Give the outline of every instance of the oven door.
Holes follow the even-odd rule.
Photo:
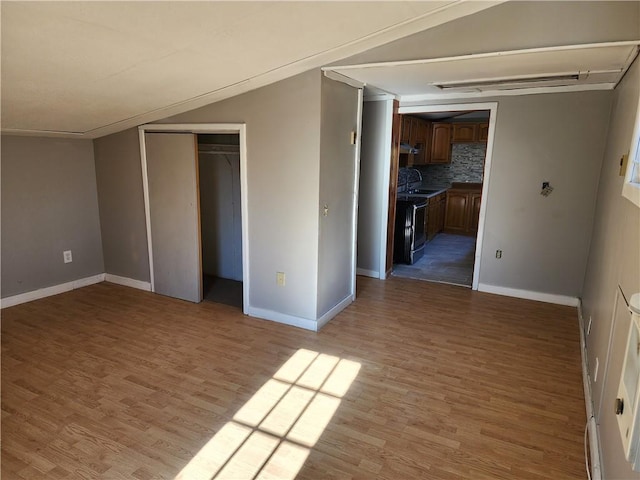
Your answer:
[[[408,264],[413,264],[420,259],[423,255],[426,242],[426,233],[425,229],[426,217],[428,210],[426,203],[414,204],[411,209],[411,229],[410,239],[407,239],[410,246],[405,252],[405,262]]]
[[[427,215],[428,209],[426,204],[423,204],[414,206],[413,223],[414,236],[413,243],[413,251],[423,246],[426,242],[426,233],[425,226],[427,222]]]

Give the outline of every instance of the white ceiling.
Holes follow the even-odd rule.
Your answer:
[[[479,11],[501,2],[467,2],[458,0],[423,2],[398,1],[386,2],[167,2],[1,2],[2,79],[2,131],[7,133],[74,136],[93,138],[196,108],[320,66],[459,17]]]
[[[399,97],[402,101],[447,98],[533,93],[544,91],[564,91],[598,89],[611,89],[615,87],[637,55],[639,41],[548,47],[513,51],[408,61],[326,67],[325,71],[335,73],[373,87],[374,91],[384,91]]]

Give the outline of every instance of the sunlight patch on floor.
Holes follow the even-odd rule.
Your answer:
[[[175,478],[175,480],[248,479],[294,479],[304,464],[312,448],[317,442],[338,408],[344,396],[357,376],[361,366],[358,362],[300,348],[241,408],[231,420],[212,437]]]

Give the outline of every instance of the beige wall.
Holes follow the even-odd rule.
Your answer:
[[[96,179],[92,143],[88,140],[79,140],[7,136],[3,135],[1,141],[1,256],[2,270],[1,274],[2,298],[77,280],[104,272],[96,187]],[[62,255],[64,250],[72,250],[73,263],[64,264]]]
[[[629,152],[640,91],[640,60],[636,60],[615,92],[605,153],[599,180],[598,193],[591,247],[583,292],[583,309],[585,321],[592,319],[591,331],[587,339],[588,364],[596,416],[599,425],[603,462],[604,478],[613,479],[638,478],[639,474],[632,472],[622,453],[622,445],[614,412],[614,403],[618,387],[630,317],[626,310],[626,304],[621,296],[618,312],[614,312],[614,299],[619,285],[627,301],[633,293],[640,292],[640,209],[621,195],[624,176],[619,176],[619,162],[622,155]],[[598,379],[594,382],[596,358],[599,364]]]

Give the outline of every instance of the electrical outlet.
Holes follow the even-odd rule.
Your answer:
[[[589,318],[587,330],[587,337],[590,333],[592,324],[592,317],[590,316]]]
[[[65,264],[67,263],[71,263],[72,261],[72,251],[70,250],[66,250],[68,251],[63,251],[63,260]]]
[[[496,250],[496,254],[495,255],[496,259],[501,259],[502,257],[502,250]]]
[[[599,368],[599,361],[598,357],[596,357],[594,371],[594,383],[598,382],[597,381],[598,372]]]
[[[285,273],[283,272],[276,272],[276,284],[279,286],[285,286]]]

